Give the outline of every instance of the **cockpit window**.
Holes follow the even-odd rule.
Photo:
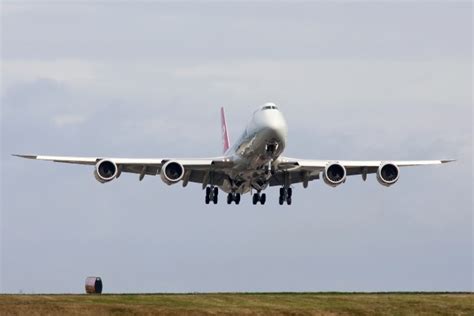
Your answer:
[[[278,108],[275,106],[265,106],[261,109],[263,110],[276,109]]]

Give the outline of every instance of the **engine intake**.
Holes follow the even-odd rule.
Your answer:
[[[118,168],[116,164],[112,161],[110,160],[100,160],[96,165],[96,167],[94,171],[94,175],[97,181],[101,183],[105,183],[113,180],[117,176],[118,172]]]
[[[383,164],[379,166],[377,173],[377,179],[379,183],[385,186],[390,186],[394,184],[398,181],[400,173],[399,171],[399,167],[396,165],[392,163],[383,163]]]
[[[324,182],[330,186],[335,187],[339,185],[344,182],[345,182],[347,174],[346,169],[344,166],[338,163],[331,163],[326,166],[324,171],[323,178]]]
[[[175,184],[183,179],[184,175],[185,172],[184,167],[181,163],[174,161],[167,161],[162,167],[160,174],[160,176],[163,181],[164,182],[169,185]]]

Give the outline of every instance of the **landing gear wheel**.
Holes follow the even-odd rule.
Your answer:
[[[280,189],[279,204],[282,205],[286,202],[289,205],[293,204],[292,203],[292,188],[288,187],[289,188],[284,187]]]
[[[216,187],[215,189],[214,187],[213,197],[212,199],[214,204],[217,204],[218,202],[218,194],[215,194],[218,192]]]
[[[255,193],[253,196],[253,200],[252,201],[254,206],[260,202],[263,206],[265,204],[266,200],[266,195],[265,193],[261,194],[259,193]]]
[[[241,199],[241,195],[240,193],[236,193],[236,194],[234,198],[234,202],[235,200],[236,205],[239,205]]]
[[[253,196],[253,201],[252,199],[253,205],[256,205],[258,203],[259,199],[259,194],[257,193],[256,192]]]
[[[227,204],[231,205],[234,201],[237,206],[240,202],[241,197],[240,193],[230,192],[229,192],[227,196]]]
[[[216,187],[206,187],[206,190],[205,203],[208,204],[212,201],[215,204],[217,204],[218,200],[218,188]]]
[[[211,189],[210,187],[206,187],[205,199],[205,203],[208,204],[210,203],[211,197]]]

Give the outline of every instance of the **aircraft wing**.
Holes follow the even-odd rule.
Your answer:
[[[226,169],[232,168],[233,163],[224,157],[206,158],[177,159],[165,158],[119,158],[97,157],[83,157],[61,156],[24,155],[23,155],[14,154],[13,156],[29,159],[83,165],[95,165],[102,160],[106,160],[114,162],[120,171],[117,178],[122,172],[140,174],[140,181],[146,175],[150,175],[155,176],[160,174],[162,166],[169,161],[177,162],[185,168],[187,182],[191,182],[211,184],[219,184],[213,182],[219,182],[223,181],[223,174]],[[212,183],[209,176],[209,172],[214,172]]]
[[[277,164],[276,172],[270,183],[271,186],[281,186],[284,182],[283,176],[286,173],[290,174],[289,179],[290,184],[299,183],[303,183],[307,184],[308,181],[316,180],[321,177],[320,173],[324,171],[326,167],[332,163],[337,163],[345,167],[348,176],[357,175],[361,175],[365,177],[368,174],[376,173],[379,167],[387,162],[395,165],[398,167],[405,167],[431,165],[438,165],[451,162],[456,160],[425,160],[403,161],[366,161],[322,160],[295,159],[293,158],[282,158]]]

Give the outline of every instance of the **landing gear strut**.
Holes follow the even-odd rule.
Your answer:
[[[208,204],[212,201],[214,205],[218,203],[218,188],[213,186],[207,187],[206,188],[205,203]]]
[[[241,195],[240,193],[230,192],[227,197],[227,204],[229,204],[230,205],[234,201],[237,206],[240,203]]]
[[[289,188],[284,187],[280,189],[279,204],[282,205],[286,202],[289,205],[293,204],[292,203],[292,188],[288,187]]]
[[[252,198],[253,205],[256,205],[259,201],[263,206],[266,202],[266,195],[265,193],[261,194],[258,192],[253,195],[253,200]]]

